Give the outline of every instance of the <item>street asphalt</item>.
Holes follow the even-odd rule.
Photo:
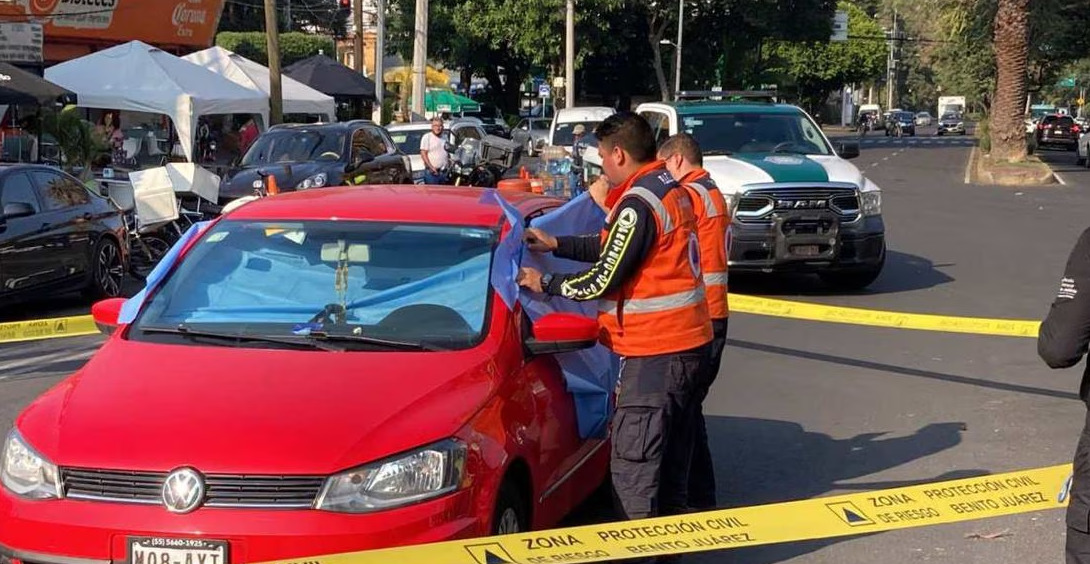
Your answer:
[[[1070,461],[1086,410],[1075,397],[1082,367],[1053,372],[1037,358],[1035,339],[946,334],[820,323],[736,314],[731,321],[730,340],[719,378],[705,405],[722,506],[735,507],[825,496],[1052,465]],[[1073,167],[1074,153],[1047,155],[1067,184],[1044,187],[1012,188],[968,185],[963,182],[974,137],[935,137],[924,127],[918,137],[891,139],[872,134],[863,140],[861,156],[853,162],[882,188],[889,251],[885,271],[868,290],[848,294],[833,292],[811,277],[757,277],[733,282],[735,292],[872,309],[965,316],[1040,320],[1047,312],[1072,244],[1090,223],[1090,171]],[[1042,512],[861,536],[689,555],[681,560],[693,564],[843,563],[856,564],[920,562],[978,563],[1061,562],[1064,529],[1061,509]],[[80,365],[101,339],[89,337],[0,346],[0,416],[9,421],[25,403]],[[74,299],[64,303],[38,303],[4,313],[4,320],[86,312],[87,304]],[[588,522],[604,514],[603,506],[590,504],[571,518],[572,523]]]

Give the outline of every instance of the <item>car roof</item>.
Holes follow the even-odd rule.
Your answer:
[[[553,120],[558,123],[563,123],[587,121],[601,121],[617,112],[613,108],[602,106],[589,106],[587,107],[574,107],[562,109],[555,113]]]
[[[761,102],[731,101],[701,100],[697,101],[684,101],[671,104],[676,110],[679,115],[707,115],[727,112],[736,113],[771,114],[793,115],[802,112],[798,107],[786,104],[773,104]]]
[[[491,201],[481,201],[486,190],[478,188],[439,186],[393,185],[367,185],[363,186],[325,188],[284,193],[273,197],[262,198],[246,204],[223,217],[232,220],[265,221],[310,220],[333,220],[422,223],[485,227],[494,227],[501,221],[502,208]],[[527,192],[499,191],[498,193],[525,216],[564,203],[558,199]]]
[[[344,122],[301,124],[282,124],[276,125],[268,129],[268,131],[298,131],[329,130],[346,131],[357,128],[362,125],[377,125],[369,120],[352,120]]]
[[[395,124],[391,124],[385,127],[389,131],[402,131],[425,130],[430,130],[431,126],[430,121],[422,121],[420,122],[416,122]]]

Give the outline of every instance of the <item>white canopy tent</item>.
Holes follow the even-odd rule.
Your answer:
[[[197,121],[200,116],[219,114],[256,114],[261,116],[263,125],[268,123],[269,106],[267,96],[241,86],[203,67],[139,41],[123,44],[50,67],[45,72],[46,79],[77,93],[79,107],[124,110],[164,114],[173,120],[185,156],[192,162]]]
[[[184,59],[206,68],[244,87],[260,92],[268,98],[270,91],[270,72],[268,68],[219,46],[216,46],[185,56]],[[281,79],[284,114],[314,114],[324,116],[324,121],[336,121],[336,106],[334,98],[282,74]]]

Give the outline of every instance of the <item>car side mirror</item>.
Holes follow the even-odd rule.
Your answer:
[[[853,159],[860,156],[860,147],[858,142],[850,141],[843,141],[836,144],[836,151],[838,156],[844,159]]]
[[[526,340],[526,348],[532,354],[536,355],[572,352],[592,347],[598,342],[599,326],[596,320],[569,313],[551,313],[542,317],[532,324],[532,336]]]
[[[95,324],[99,331],[107,336],[112,334],[118,326],[120,314],[122,307],[127,300],[124,298],[110,298],[96,302],[92,306],[91,313]]]
[[[31,216],[35,214],[35,210],[30,204],[23,202],[11,202],[4,205],[3,210],[3,220],[11,219]]]

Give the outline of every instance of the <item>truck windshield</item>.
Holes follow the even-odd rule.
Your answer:
[[[691,115],[682,117],[682,130],[695,137],[705,154],[718,154],[777,152],[816,155],[833,155],[832,150],[822,135],[818,126],[803,113],[761,113],[749,111],[747,112]]]

